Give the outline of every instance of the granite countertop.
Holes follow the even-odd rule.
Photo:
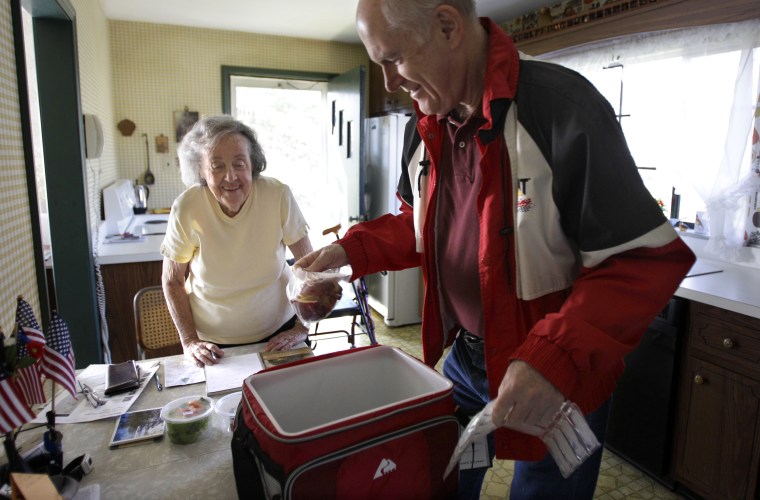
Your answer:
[[[84,477],[80,487],[84,488],[94,484],[99,485],[100,498],[111,499],[161,498],[167,499],[214,498],[237,498],[230,445],[231,434],[227,429],[227,422],[218,414],[212,413],[211,425],[197,442],[183,445],[171,443],[167,436],[157,441],[140,442],[120,448],[109,448],[109,442],[114,430],[115,418],[108,418],[85,423],[59,424],[55,427],[63,434],[64,464],[85,453],[89,453],[93,461],[93,471]],[[149,383],[131,406],[130,411],[161,407],[170,401],[181,397],[205,394],[205,384],[198,384],[168,387],[159,392],[153,383]],[[37,443],[45,427],[39,427],[28,432],[21,433],[18,444]],[[160,380],[165,381],[165,358],[154,358],[162,361],[159,371]],[[211,397],[217,402],[223,395]]]

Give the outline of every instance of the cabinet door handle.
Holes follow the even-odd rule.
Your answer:
[[[730,338],[725,338],[722,343],[724,348],[729,349],[730,349],[734,348],[735,344],[735,342]]]
[[[702,385],[704,382],[704,378],[700,375],[696,375],[694,378],[694,383],[697,385]]]

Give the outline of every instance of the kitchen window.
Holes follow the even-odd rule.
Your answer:
[[[750,174],[753,163],[751,155],[751,136],[758,99],[758,75],[760,68],[760,19],[739,23],[642,34],[582,46],[544,55],[541,59],[559,63],[578,71],[591,81],[609,101],[619,118],[630,148],[645,183],[654,198],[662,200],[666,214],[672,215],[673,189],[680,197],[679,219],[694,223],[696,214],[709,206],[713,219],[725,216],[725,228],[709,226],[714,236],[725,237],[730,246],[741,246],[749,194],[742,183]]]

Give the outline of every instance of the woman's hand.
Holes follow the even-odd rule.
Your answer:
[[[203,367],[206,365],[212,365],[218,363],[220,359],[224,356],[223,350],[213,343],[200,340],[190,340],[182,343],[185,356],[192,358],[198,367]]]
[[[304,326],[298,323],[293,329],[287,330],[280,333],[271,338],[265,347],[264,352],[290,349],[306,340],[308,335],[308,329]]]

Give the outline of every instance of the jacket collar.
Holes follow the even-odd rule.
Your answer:
[[[519,54],[511,38],[506,34],[502,28],[489,18],[480,18],[481,24],[488,33],[488,53],[487,66],[484,79],[484,88],[481,112],[486,121],[479,131],[480,138],[485,144],[498,137],[503,127],[504,120],[509,104],[516,94],[519,74]],[[414,106],[419,119],[420,132],[437,127],[437,116],[423,115],[415,102]]]

